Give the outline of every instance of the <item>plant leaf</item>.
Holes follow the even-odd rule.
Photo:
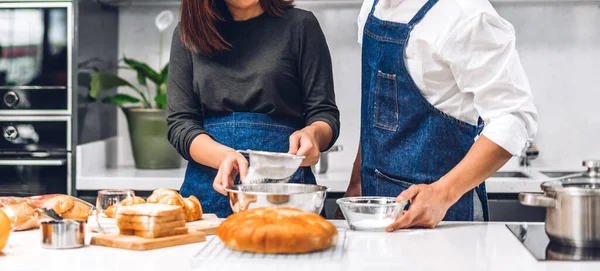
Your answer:
[[[140,74],[141,74],[145,77],[146,77],[158,85],[162,84],[163,80],[160,74],[146,64],[142,62],[140,62],[136,60],[124,57],[124,62],[133,69],[137,71],[138,73],[138,81],[140,77],[139,73]]]
[[[147,86],[146,77],[143,73],[139,72],[137,72],[137,75],[138,83],[143,86]]]
[[[165,83],[161,84],[157,89],[157,95],[166,95],[167,85],[166,81]]]
[[[166,107],[167,102],[167,98],[166,94],[160,94],[155,97],[155,102],[157,103],[157,107],[160,109],[162,109]]]
[[[122,94],[120,93],[115,95],[107,97],[106,98],[102,100],[102,102],[119,106],[121,106],[125,104],[138,103],[141,101],[139,99],[126,94]]]
[[[92,73],[91,77],[90,88],[90,96],[97,99],[99,95],[104,92],[119,87],[124,86],[128,86],[132,87],[132,85],[127,81],[118,76],[111,73],[105,72],[100,72],[96,73]]]
[[[163,80],[163,82],[166,82],[167,80],[168,74],[168,70],[169,64],[167,64],[162,70],[160,76],[161,74],[161,76]]]

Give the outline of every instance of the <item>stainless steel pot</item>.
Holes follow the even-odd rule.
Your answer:
[[[85,221],[68,220],[48,220],[40,222],[42,235],[42,247],[50,249],[66,249],[83,247],[85,244]]]
[[[317,164],[311,167],[314,174],[322,174],[326,173],[328,169],[329,159],[328,154],[332,152],[338,152],[343,150],[343,147],[340,145],[336,145],[332,147],[327,151],[320,154],[320,158]]]
[[[231,208],[236,213],[251,209],[262,207],[293,207],[307,212],[311,212],[319,214],[323,208],[326,195],[327,187],[318,185],[297,184],[285,183],[264,183],[262,184],[251,184],[235,185],[227,189],[229,195]]]
[[[583,162],[583,165],[588,168],[587,172],[582,173],[580,177],[569,178],[545,182],[541,186],[544,194],[521,193],[518,198],[523,205],[542,207],[547,207],[545,229],[551,241],[564,245],[578,247],[589,247],[600,248],[600,161],[590,160]]]

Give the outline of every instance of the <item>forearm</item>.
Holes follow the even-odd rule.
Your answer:
[[[444,190],[448,192],[449,199],[455,202],[463,195],[483,182],[499,169],[511,158],[511,154],[484,136],[480,136],[460,163],[438,181],[434,184],[441,186]]]
[[[194,161],[200,164],[213,168],[218,169],[221,163],[226,156],[228,152],[236,151],[213,140],[211,137],[205,134],[202,134],[193,139],[189,152],[191,156]]]
[[[323,151],[327,149],[332,141],[333,135],[333,131],[329,124],[323,121],[317,121],[304,128],[308,132],[314,135],[315,138],[319,145],[319,150]]]

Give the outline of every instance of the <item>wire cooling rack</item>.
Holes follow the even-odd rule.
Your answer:
[[[271,269],[285,268],[286,271],[300,269],[305,270],[310,265],[314,266],[317,261],[320,269],[326,266],[328,270],[332,270],[341,269],[341,265],[346,237],[346,230],[342,229],[338,229],[338,239],[336,245],[329,249],[323,251],[304,254],[266,254],[242,252],[229,249],[224,244],[218,237],[213,238],[193,257],[192,264],[192,268],[196,269],[211,270],[239,270],[239,268],[248,269],[249,265],[254,269],[260,267]]]

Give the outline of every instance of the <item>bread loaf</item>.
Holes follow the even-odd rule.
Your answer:
[[[185,220],[181,219],[183,220],[178,220],[166,222],[158,223],[140,223],[124,221],[122,220],[117,222],[118,228],[122,230],[135,230],[144,231],[153,230],[157,231],[168,230],[175,228],[182,227],[186,226]]]
[[[43,203],[43,207],[46,208],[53,209],[56,213],[61,214],[62,214],[73,208],[75,202],[72,197],[71,197],[67,195],[57,195],[48,199]]]
[[[73,207],[65,212],[61,214],[61,217],[65,219],[69,219],[87,221],[88,218],[91,214],[91,208],[87,205],[83,203],[76,201],[75,200]]]
[[[19,231],[32,229],[38,227],[38,213],[26,202],[20,202],[22,203],[15,204],[3,205],[1,209],[7,215],[11,222],[11,227],[13,231]]]
[[[185,206],[184,208],[185,216],[185,220],[188,222],[199,220],[202,218],[203,212],[199,200],[193,195],[189,197],[184,199]]]
[[[147,203],[144,199],[140,197],[135,196],[133,197],[129,197],[116,204],[118,206],[128,206]],[[113,205],[114,206],[110,206],[105,210],[104,214],[108,217],[113,219],[116,215],[115,210],[115,206]]]
[[[235,250],[259,253],[280,253],[287,254],[304,253],[326,249],[334,246],[337,239],[338,232],[335,226],[317,214],[305,212],[298,209],[282,207],[266,207],[253,209],[231,215],[217,228],[217,234],[226,246]]]
[[[179,215],[165,216],[156,217],[137,215],[117,215],[117,221],[120,221],[134,223],[143,223],[147,224],[152,223],[162,223],[180,220],[185,220],[183,213],[177,214]]]
[[[154,190],[152,194],[147,198],[147,203],[161,203],[160,201],[164,198],[168,196],[180,196],[178,192],[174,190],[165,188],[160,188],[155,190]],[[181,206],[183,205],[178,205]]]
[[[154,217],[171,216],[176,216],[183,213],[182,207],[162,204],[151,204],[145,203],[147,204],[142,204],[129,206],[125,206],[118,208],[117,212],[118,212],[117,216],[124,215],[133,215]]]
[[[125,235],[135,235],[144,238],[158,238],[178,235],[187,234],[189,231],[187,227],[178,227],[180,228],[175,228],[165,231],[149,231],[127,230],[120,230],[120,234]]]
[[[185,214],[185,220],[188,222],[196,221],[202,218],[202,210],[201,205],[199,201],[195,196],[191,196],[188,198],[183,198],[177,191],[170,189],[162,188],[154,190],[152,194],[148,197],[147,202],[150,203],[155,203],[164,204],[183,207],[183,210]]]

